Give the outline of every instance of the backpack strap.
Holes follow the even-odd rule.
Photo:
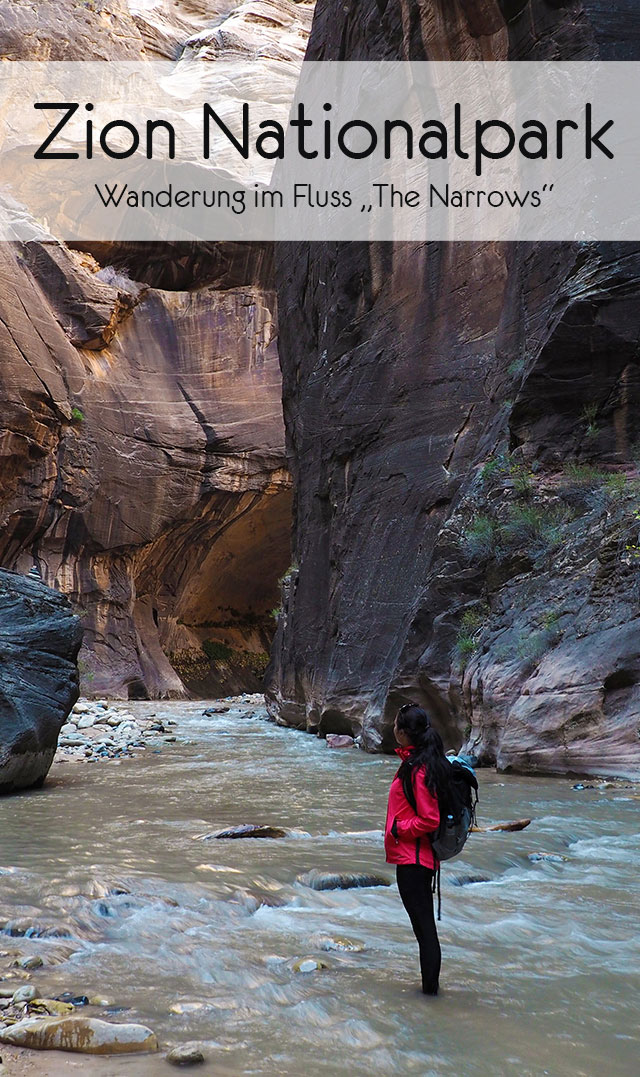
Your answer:
[[[437,864],[437,868],[435,868],[432,883],[432,892],[435,896],[437,892],[438,903],[437,910],[437,920],[441,922],[441,880],[440,863],[434,856],[434,859]]]

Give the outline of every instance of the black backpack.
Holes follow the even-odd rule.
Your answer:
[[[430,839],[434,853],[439,861],[448,860],[459,854],[464,846],[471,828],[475,821],[478,792],[478,783],[471,765],[458,758],[452,758],[450,762],[451,771],[448,789],[445,795],[439,798],[441,818],[440,825]]]
[[[476,820],[476,807],[478,800],[478,784],[472,765],[464,758],[448,757],[450,765],[450,774],[447,790],[439,794],[440,823],[438,828],[430,837],[434,855],[439,862],[452,858],[460,853]],[[418,810],[410,774],[407,779],[403,784],[404,794],[414,810]],[[440,871],[439,864],[432,881],[435,894],[437,884],[438,902],[438,921],[441,917]]]

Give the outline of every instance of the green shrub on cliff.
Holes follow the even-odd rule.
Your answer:
[[[470,559],[488,557],[494,552],[496,544],[496,523],[487,515],[481,514],[475,518],[464,532],[461,541],[466,553]]]
[[[228,646],[218,641],[210,640],[205,640],[202,644],[202,649],[205,655],[212,661],[228,661],[232,656],[232,649]]]
[[[555,508],[537,505],[510,505],[508,512],[507,519],[500,529],[500,536],[505,546],[521,548],[525,553],[534,553],[550,550],[562,540],[562,526],[566,521],[566,512],[559,508]]]

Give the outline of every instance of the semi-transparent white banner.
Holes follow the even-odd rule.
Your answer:
[[[185,60],[174,63],[7,63],[0,65],[0,240],[53,236],[67,241],[268,240],[640,240],[640,64],[593,62],[475,63],[306,63],[299,69],[267,58],[255,80],[231,61]]]

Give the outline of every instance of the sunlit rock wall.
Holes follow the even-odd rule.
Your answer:
[[[256,245],[98,245],[79,251],[53,245],[0,246],[0,565],[26,572],[35,562],[46,582],[68,595],[83,613],[84,643],[81,659],[83,691],[97,695],[181,695],[188,689],[205,693],[260,687],[274,626],[271,610],[278,602],[278,581],[290,563],[291,494],[285,454],[271,253]],[[266,78],[268,64],[297,65],[306,46],[313,5],[289,0],[251,0],[211,3],[200,0],[122,0],[118,2],[55,0],[45,5],[4,2],[0,27],[0,52],[7,60],[188,59],[196,65],[209,64],[215,86],[215,60],[223,56],[237,65],[238,77]]]

